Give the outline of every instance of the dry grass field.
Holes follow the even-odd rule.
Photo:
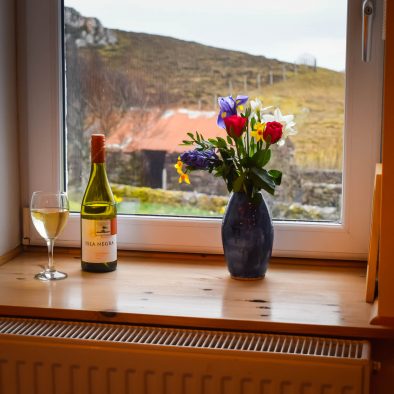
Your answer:
[[[292,75],[286,80],[270,86],[265,86],[261,93],[255,91],[251,93],[260,96],[264,103],[273,103],[281,108],[283,113],[292,113],[296,115],[298,134],[292,139],[296,149],[295,155],[297,164],[303,168],[342,169],[343,132],[344,124],[344,96],[345,74],[318,68],[316,72],[308,71]]]

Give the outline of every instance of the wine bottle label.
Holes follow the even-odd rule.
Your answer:
[[[82,261],[92,263],[107,263],[117,260],[117,243],[116,241],[117,225],[116,217],[112,219],[98,220],[82,219],[81,224],[82,248]]]

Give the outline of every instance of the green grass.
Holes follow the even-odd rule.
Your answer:
[[[227,203],[227,197],[202,194],[196,194],[185,191],[177,191],[158,189],[154,189],[146,187],[135,187],[127,185],[112,184],[111,186],[115,199],[118,203],[117,210],[119,214],[163,215],[220,217],[224,212],[225,207]],[[70,210],[74,212],[80,212],[80,208],[82,197],[81,191],[75,190],[69,190],[68,193],[70,204]]]
[[[186,216],[193,216],[216,217],[221,216],[217,212],[196,208],[188,206],[176,206],[165,204],[154,203],[150,203],[144,202],[140,203],[136,202],[133,206],[128,206],[120,203],[118,207],[118,214],[130,214],[153,215],[163,215]],[[70,210],[74,212],[80,212],[80,202],[70,200]]]
[[[69,197],[69,207],[71,212],[80,212],[81,205],[80,201],[71,200],[73,199]]]
[[[205,216],[218,217],[219,213],[197,208],[193,208],[189,206],[173,206],[164,204],[160,204],[143,202],[143,203],[138,204],[137,208],[132,210],[131,212],[123,209],[121,203],[119,208],[118,213],[130,214],[153,215],[164,215],[187,216]]]

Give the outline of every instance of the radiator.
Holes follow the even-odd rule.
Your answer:
[[[249,333],[154,327],[0,317],[0,394],[121,394],[125,393],[142,394],[288,394],[335,394],[360,394],[369,392],[370,359],[370,344],[366,341],[360,341],[328,338]]]

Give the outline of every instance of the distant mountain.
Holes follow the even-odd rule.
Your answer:
[[[140,89],[152,104],[156,104],[158,99],[170,105],[187,106],[199,106],[206,109],[212,109],[217,96],[257,91],[270,82],[281,80],[286,76],[293,75],[295,65],[260,56],[256,56],[241,52],[222,49],[164,36],[114,30],[104,28],[98,19],[85,17],[72,8],[65,8],[65,35],[68,45],[74,45],[80,54],[87,56],[92,52],[96,53],[108,68],[124,74],[132,81],[137,82]]]

